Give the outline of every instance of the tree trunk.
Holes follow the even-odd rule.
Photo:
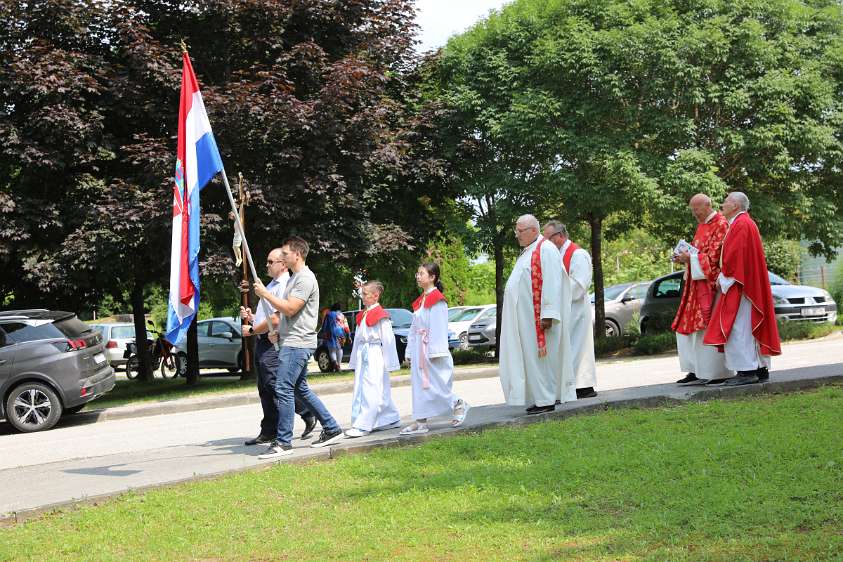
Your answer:
[[[138,380],[147,381],[152,381],[154,377],[149,360],[150,352],[146,335],[147,332],[145,314],[143,292],[143,285],[137,280],[133,287],[131,296],[133,319],[136,337],[136,346],[139,362],[139,371]]]
[[[197,323],[198,311],[194,317],[188,330],[186,339],[187,355],[187,362],[186,381],[187,385],[195,385],[199,383],[198,346]]]
[[[500,341],[502,312],[505,285],[503,277],[504,265],[503,242],[502,234],[498,233],[494,240],[495,278],[496,308],[497,308],[496,321],[496,328],[495,332],[496,336],[495,357],[498,360],[500,347],[497,343]]]
[[[602,217],[589,216],[589,222],[591,229],[591,253],[593,268],[593,276],[595,296],[595,312],[594,333],[595,339],[600,339],[605,338],[605,319],[604,296],[604,281],[602,259]]]

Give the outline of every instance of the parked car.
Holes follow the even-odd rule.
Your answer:
[[[774,273],[768,271],[774,303],[776,318],[785,321],[798,320],[835,323],[837,318],[837,306],[830,293],[824,289],[808,286],[792,284]],[[678,271],[656,279],[650,286],[640,313],[640,325],[641,333],[668,329],[677,311],[683,286],[683,271]]]
[[[120,366],[125,365],[126,361],[125,354],[126,348],[126,344],[135,340],[135,328],[133,323],[100,323],[89,325],[99,331],[105,344],[106,352],[109,361],[112,366]],[[147,331],[147,339],[154,339],[154,335]]]
[[[448,325],[449,331],[456,335],[455,347],[462,349],[469,349],[468,336],[468,330],[472,324],[479,318],[482,313],[491,308],[495,308],[496,305],[468,306],[455,307],[449,308],[449,318]]]
[[[407,342],[407,338],[412,321],[413,313],[409,310],[398,308],[385,308],[391,318],[399,360],[403,364]],[[343,362],[349,361],[356,325],[356,317],[360,309],[342,312],[346,317],[351,332],[343,347]],[[326,372],[331,369],[332,363],[325,342],[320,337],[314,354],[314,358],[321,372]]]
[[[77,318],[74,313],[37,309],[0,311],[0,418],[4,418],[18,431],[31,432],[49,429],[57,423],[63,413],[76,413],[87,403],[112,389],[115,383],[114,371],[108,362],[102,337],[99,332]]]
[[[629,282],[604,288],[605,332],[607,337],[622,336],[635,314],[639,312],[650,282]],[[592,306],[592,318],[594,322],[594,294],[590,295]]]
[[[231,317],[220,317],[197,321],[197,333],[199,368],[225,368],[232,373],[237,373],[243,368],[241,325],[239,319]],[[187,364],[186,341],[183,341],[171,351],[179,357],[177,363],[184,371]],[[179,374],[184,375],[183,371]]]
[[[495,305],[480,314],[470,326],[468,330],[467,338],[470,349],[485,351],[496,348],[496,329],[497,309]]]

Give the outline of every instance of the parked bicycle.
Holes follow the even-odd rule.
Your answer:
[[[175,378],[181,374],[185,366],[181,358],[172,351],[173,346],[166,340],[160,332],[149,330],[157,336],[155,340],[147,340],[147,348],[149,352],[149,361],[153,372],[159,371],[163,378]],[[127,378],[133,381],[140,373],[140,362],[137,351],[137,344],[135,340],[126,344],[125,358],[127,358],[126,369]]]

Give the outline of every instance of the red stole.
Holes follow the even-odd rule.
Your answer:
[[[563,256],[563,263],[566,273],[570,274],[570,263],[574,252],[580,248],[576,243],[571,242],[567,248]]]
[[[721,271],[724,276],[734,278],[736,282],[717,302],[704,337],[704,344],[721,346],[725,344],[729,337],[735,320],[742,296],[746,297],[752,305],[751,318],[752,333],[759,345],[761,355],[781,355],[781,349],[766,261],[758,227],[747,213],[741,213],[732,223],[724,241],[721,257]]]
[[[531,280],[533,307],[539,357],[544,357],[547,352],[545,335],[541,325],[541,301],[543,282],[540,246],[547,240],[542,238],[538,243],[532,253],[531,258]]]
[[[692,279],[690,262],[686,267],[685,280],[678,309],[671,327],[676,332],[687,335],[708,328],[716,293],[717,279],[720,269],[719,263],[724,239],[729,226],[728,222],[722,214],[716,212],[708,222],[698,225],[692,243],[698,250],[698,264],[707,278],[696,280]]]
[[[446,301],[445,296],[437,289],[435,289],[429,293],[422,293],[412,304],[413,311],[417,310],[421,307],[430,308],[440,301]]]
[[[381,320],[385,318],[389,318],[389,315],[383,307],[377,304],[375,307],[369,310],[365,310],[358,313],[356,319],[357,326],[360,326],[364,319],[365,319],[367,326],[372,327]]]

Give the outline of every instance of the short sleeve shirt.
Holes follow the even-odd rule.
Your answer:
[[[317,348],[317,330],[319,299],[319,289],[317,279],[311,270],[306,265],[299,272],[292,274],[284,292],[284,299],[293,297],[304,301],[304,306],[293,316],[282,315],[279,330],[280,340],[283,346],[299,348]]]

